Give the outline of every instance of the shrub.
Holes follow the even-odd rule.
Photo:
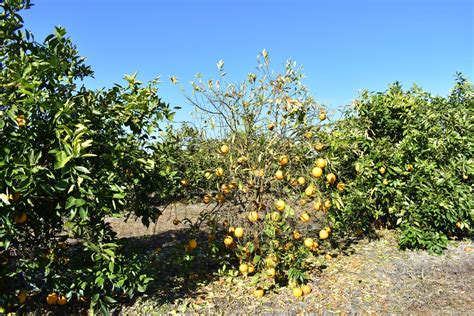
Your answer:
[[[1,2],[0,71],[0,194],[0,306],[13,306],[20,291],[28,293],[29,301],[45,302],[49,293],[49,303],[54,303],[56,295],[60,295],[60,300],[86,302],[106,309],[106,305],[124,297],[131,297],[137,292],[143,292],[150,279],[141,272],[136,260],[123,255],[112,231],[104,219],[107,215],[126,210],[144,217],[145,222],[156,216],[156,211],[148,201],[160,182],[153,177],[155,167],[151,151],[147,149],[159,121],[172,116],[170,108],[157,97],[155,82],[144,85],[133,76],[126,76],[126,86],[116,85],[109,90],[93,91],[77,86],[83,78],[92,75],[92,71],[77,54],[77,50],[62,28],[58,28],[40,44],[33,39],[33,35],[24,29],[19,11],[30,7],[29,1],[10,0]]]

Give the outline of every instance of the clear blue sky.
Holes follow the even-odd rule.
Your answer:
[[[274,70],[283,69],[284,60],[291,58],[304,66],[307,77],[305,81],[318,101],[333,108],[346,104],[356,97],[359,89],[375,91],[385,90],[388,84],[398,80],[408,89],[414,82],[432,93],[446,95],[452,86],[455,73],[461,70],[472,82],[474,71],[474,0],[328,0],[324,1],[232,0],[36,0],[32,9],[24,13],[26,27],[36,33],[36,39],[41,40],[57,25],[64,26],[95,72],[95,80],[87,80],[86,85],[92,88],[107,86],[120,81],[124,74],[139,71],[139,79],[145,81],[161,75],[164,82],[160,87],[160,97],[174,105],[184,106],[176,118],[185,119],[192,108],[186,105],[179,89],[169,83],[168,76],[175,74],[188,89],[188,83],[199,71],[206,78],[216,76],[216,62],[221,59],[225,60],[226,69],[232,79],[240,80],[256,67],[256,55],[264,48],[269,51]]]

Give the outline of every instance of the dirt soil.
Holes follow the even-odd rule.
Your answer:
[[[123,306],[117,313],[131,315],[157,313],[293,313],[343,314],[350,313],[388,313],[403,314],[410,313],[474,315],[474,251],[467,252],[466,248],[474,248],[473,240],[453,241],[442,256],[430,255],[422,251],[402,251],[398,249],[396,232],[387,230],[378,231],[379,238],[374,240],[362,239],[353,241],[343,252],[334,250],[332,259],[321,258],[317,269],[312,273],[309,283],[314,291],[301,299],[294,299],[289,287],[278,287],[258,300],[251,295],[253,288],[249,278],[218,273],[219,266],[205,258],[192,263],[184,269],[174,261],[176,245],[185,241],[185,225],[173,225],[173,219],[187,217],[196,218],[204,205],[180,205],[164,212],[156,225],[148,228],[130,218],[127,223],[121,218],[110,218],[109,222],[127,246],[140,249],[141,253],[159,265],[155,272],[155,282],[151,287],[154,293],[140,299],[129,306]],[[198,242],[203,245],[207,236],[203,233]]]

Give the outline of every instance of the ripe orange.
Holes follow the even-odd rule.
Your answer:
[[[307,182],[306,181],[304,177],[300,176],[297,180],[298,184],[303,185]]]
[[[225,201],[225,197],[222,193],[218,193],[216,196],[216,201],[220,204],[224,203]]]
[[[16,119],[17,123],[20,128],[25,126],[26,122],[24,118],[24,116],[25,115],[22,114],[18,115]]]
[[[313,185],[309,185],[305,190],[305,194],[308,196],[314,196],[312,195],[316,192],[314,192],[314,188]]]
[[[229,194],[231,190],[229,185],[227,184],[222,184],[221,187],[221,191],[225,194]]]
[[[231,246],[234,242],[232,237],[230,236],[226,236],[224,239],[224,243],[227,247]]]
[[[313,133],[310,131],[308,131],[304,133],[304,138],[309,140],[310,139],[313,137]]]
[[[229,146],[225,144],[223,144],[220,148],[220,152],[221,154],[226,155],[229,153]]]
[[[280,211],[283,211],[285,209],[286,205],[286,203],[282,200],[280,199],[275,202],[275,208]]]
[[[271,217],[271,218],[273,221],[277,221],[280,220],[280,213],[275,211],[276,212],[272,212]]]
[[[234,233],[235,237],[240,238],[242,238],[244,236],[244,232],[243,228],[239,227],[236,228]]]
[[[255,297],[260,298],[264,296],[264,290],[261,288],[257,288],[254,292],[254,296],[257,296]]]
[[[315,241],[311,238],[306,238],[304,241],[304,245],[309,248],[311,248],[314,242]]]
[[[275,173],[275,178],[278,180],[282,180],[284,179],[284,175],[283,171],[279,170]]]
[[[336,180],[336,175],[332,173],[329,173],[326,177],[327,182],[330,184],[334,184]]]
[[[325,259],[329,261],[332,260],[333,257],[329,254],[326,254],[325,257]]]
[[[217,167],[219,168],[216,168],[215,172],[216,176],[221,177],[224,175],[224,171],[222,167]]]
[[[239,271],[243,274],[247,272],[248,272],[248,270],[249,266],[247,264],[243,263],[244,264],[240,264],[239,269]]]
[[[323,158],[318,158],[315,163],[316,166],[322,169],[324,169],[325,168],[327,163],[325,159]]]
[[[383,175],[384,174],[386,170],[385,167],[384,168],[383,166],[379,168],[379,172]]]
[[[318,151],[322,151],[324,149],[324,145],[322,143],[318,143],[315,145],[315,149]]]
[[[336,187],[340,192],[344,191],[345,188],[345,184],[341,182],[339,182]]]
[[[294,288],[292,292],[293,294],[293,296],[297,297],[297,298],[302,296],[303,294],[303,292],[301,288],[297,287],[295,288]]]
[[[26,222],[27,218],[27,217],[26,213],[22,212],[20,215],[16,214],[14,218],[14,221],[18,224],[22,224]]]
[[[324,240],[328,238],[329,236],[328,230],[327,232],[324,228],[323,230],[320,231],[319,236],[321,240]]]
[[[330,209],[332,205],[331,202],[331,201],[332,200],[329,199],[325,200],[324,204],[324,208],[326,211]]]
[[[414,170],[414,166],[412,164],[408,164],[407,168],[407,172],[408,171],[410,172]]]
[[[323,170],[319,167],[314,167],[311,172],[311,173],[314,177],[318,178],[322,176]]]
[[[309,295],[307,294],[311,293],[312,289],[311,286],[307,285],[305,285],[302,287],[302,291],[304,295]]]
[[[63,295],[59,295],[57,300],[57,304],[60,305],[65,305],[67,302],[67,298]]]
[[[329,226],[327,226],[323,229],[325,230],[329,233],[331,233],[332,230],[331,229]]]
[[[253,211],[248,214],[248,218],[250,222],[257,222],[259,218],[259,216],[257,212],[255,211]]]
[[[296,230],[293,232],[293,238],[296,240],[298,240],[302,237],[300,232]]]
[[[315,201],[313,208],[315,211],[319,211],[321,208],[322,204],[321,199],[319,199]]]
[[[300,219],[302,222],[306,223],[310,221],[310,217],[308,213],[305,212],[301,214]]]
[[[383,185],[385,185],[385,186],[389,184],[389,182],[387,178],[384,178],[383,181]]]
[[[24,290],[21,290],[18,295],[18,299],[20,304],[24,304],[26,301],[28,295],[27,294]]]
[[[228,232],[230,233],[234,233],[235,232],[235,228],[236,227],[233,226],[229,227]]]
[[[273,268],[269,268],[266,270],[266,274],[271,277],[275,277],[276,273],[276,270]]]
[[[198,245],[196,240],[194,239],[192,239],[188,241],[188,245],[191,250],[195,249],[197,246]]]
[[[323,110],[321,110],[319,114],[319,118],[322,122],[323,121],[326,119],[326,112]]]
[[[204,195],[203,199],[203,203],[205,204],[209,204],[210,203],[212,199],[211,196],[207,195]]]
[[[271,131],[275,128],[275,124],[273,123],[269,123],[271,124],[268,124],[267,128]]]
[[[284,167],[289,163],[289,159],[288,156],[284,155],[283,155],[279,157],[279,162],[282,167]]]
[[[248,273],[250,274],[254,272],[255,271],[255,267],[253,265],[249,265],[248,268]]]
[[[313,242],[313,243],[310,248],[311,251],[315,251],[319,246],[318,242],[314,241]]]
[[[57,294],[53,292],[53,293],[48,294],[46,300],[46,301],[48,305],[53,305],[57,304],[58,298]]]

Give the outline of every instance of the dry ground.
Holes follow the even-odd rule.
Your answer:
[[[286,287],[277,288],[260,299],[255,299],[251,294],[250,280],[243,277],[231,277],[217,273],[219,266],[205,258],[192,263],[184,270],[174,260],[176,245],[185,239],[184,225],[173,225],[174,216],[181,218],[185,215],[195,218],[202,209],[202,205],[179,206],[172,210],[167,210],[160,218],[156,227],[145,228],[141,223],[130,220],[126,223],[120,218],[108,219],[113,228],[126,242],[127,246],[139,251],[157,265],[155,276],[157,280],[152,286],[153,294],[115,312],[132,315],[155,313],[283,313],[369,313],[392,313],[401,314],[412,313],[435,314],[474,314],[474,252],[466,252],[465,247],[474,247],[473,241],[453,241],[442,256],[433,256],[421,251],[402,251],[398,249],[396,232],[384,230],[378,231],[379,239],[354,241],[344,252],[336,253],[332,260],[321,259],[320,266],[325,269],[316,269],[309,280],[314,292],[302,299],[296,299],[291,296],[291,290]],[[158,247],[161,253],[153,252]]]

